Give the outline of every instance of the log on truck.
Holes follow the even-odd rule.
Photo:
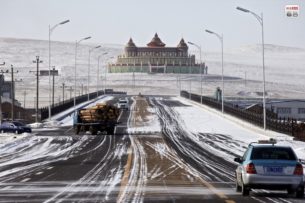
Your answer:
[[[85,109],[81,109],[77,111],[75,116],[74,119],[74,129],[76,134],[80,134],[78,133],[83,132],[90,131],[91,135],[96,135],[99,131],[104,133],[104,131],[108,134],[114,134],[115,127],[118,123],[118,119],[120,112],[120,110],[115,106],[110,104],[100,103],[99,103],[94,106]]]

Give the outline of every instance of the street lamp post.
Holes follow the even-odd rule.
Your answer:
[[[257,19],[261,26],[262,36],[262,57],[263,75],[263,116],[264,130],[266,130],[266,106],[265,89],[265,71],[264,48],[264,28],[263,17],[263,13],[261,13],[261,16],[260,16],[253,12],[249,10],[239,7],[236,8],[236,9],[246,13],[250,13],[251,14]]]
[[[77,50],[78,46],[80,43],[81,42],[85,40],[91,39],[90,35],[89,37],[86,37],[81,39],[77,41],[76,40],[75,47],[75,60],[74,75],[74,116],[76,112],[76,77],[77,61]]]
[[[49,120],[51,120],[51,80],[50,76],[51,70],[51,35],[54,30],[57,26],[65,24],[69,22],[70,22],[70,20],[67,20],[63,21],[51,27],[49,24],[49,105],[48,109],[49,115]]]
[[[107,80],[107,75],[108,69],[106,64],[105,68],[104,77],[104,90],[105,92],[104,92],[106,95],[106,90]],[[109,58],[108,57],[107,61],[114,58],[113,56]]]
[[[2,84],[0,84],[0,126],[2,122]],[[0,66],[5,65],[5,62],[4,62],[0,64]],[[3,74],[2,73],[2,69],[0,73],[3,75]],[[4,76],[3,76],[3,80],[4,80]],[[0,82],[2,82],[1,80]]]
[[[99,69],[100,63],[100,58],[105,55],[109,53],[108,52],[104,52],[104,53],[98,56],[98,60],[97,75],[97,79],[96,90],[97,98],[99,96],[98,91],[99,93],[99,78],[100,80],[99,75],[100,75],[99,71],[100,67]]]
[[[208,33],[213,34],[220,40],[221,44],[222,61],[222,90],[221,94],[222,98],[222,113],[224,113],[224,75],[223,60],[223,36],[222,34],[220,35],[214,32],[209,30],[204,30]]]
[[[88,95],[88,102],[90,100],[90,96],[89,98],[90,93],[89,89],[90,77],[90,60],[91,52],[95,50],[96,49],[100,48],[101,46],[99,46],[101,45],[94,47],[89,50],[88,66],[88,76],[87,89],[88,93],[87,91]]]
[[[194,46],[199,49],[200,59],[200,93],[201,91],[200,96],[200,101],[202,105],[202,95],[203,97],[202,93],[203,95],[202,84],[202,69],[201,64],[202,66],[201,54],[202,56],[201,51],[201,46],[198,45],[194,43],[190,42],[187,42],[190,44]]]

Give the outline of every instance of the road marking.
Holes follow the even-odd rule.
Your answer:
[[[7,186],[1,189],[2,190],[8,190],[12,188],[12,186]]]
[[[54,168],[55,167],[51,166],[46,169],[49,170],[50,170]]]
[[[26,182],[32,179],[30,178],[26,178],[20,181],[21,182]]]
[[[133,158],[132,153],[133,155],[132,150],[130,146],[127,152],[128,152],[128,157],[127,162],[124,168],[125,168],[124,174],[122,179],[121,184],[120,191],[118,197],[118,202],[121,202],[122,200],[123,191],[124,191],[128,182],[128,178],[130,174],[130,170],[132,161],[132,156]]]
[[[43,174],[43,172],[38,172],[34,175],[39,175]]]

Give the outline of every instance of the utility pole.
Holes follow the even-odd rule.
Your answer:
[[[2,84],[0,84],[0,126],[2,122]],[[3,71],[1,70],[0,74],[1,73],[3,77],[3,83],[4,81]],[[0,64],[1,65],[5,65],[5,62],[4,62]],[[0,82],[2,82],[1,80]]]
[[[63,103],[65,103],[65,88],[69,86],[65,86],[65,83],[62,83],[62,86],[59,87],[62,88],[62,92],[63,96],[62,94],[63,99]]]
[[[18,71],[14,72],[14,69],[12,64],[11,66],[11,97],[12,101],[11,106],[11,118],[13,122],[14,118],[14,103],[15,97],[14,82],[14,73],[18,73]]]
[[[36,63],[36,68],[37,66],[36,71],[36,106],[35,110],[36,116],[35,120],[37,124],[38,121],[38,115],[39,99],[39,63],[40,63],[44,62],[39,60],[39,56],[36,56],[36,60],[33,61],[33,63]]]

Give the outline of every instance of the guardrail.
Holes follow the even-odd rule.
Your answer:
[[[305,141],[305,123],[297,123],[297,120],[289,118],[279,118],[273,114],[269,113],[266,119],[266,128],[274,131],[283,133],[294,136],[297,139]],[[246,109],[241,109],[236,105],[231,104],[233,103],[224,102],[224,112],[231,115],[258,126],[263,127],[263,115],[257,113],[251,112]],[[210,97],[202,96],[202,103],[210,107],[221,111],[221,99],[220,101],[216,99]],[[201,99],[200,95],[195,94],[191,94],[186,91],[180,91],[180,95],[185,98],[190,99],[196,102],[201,103]]]

